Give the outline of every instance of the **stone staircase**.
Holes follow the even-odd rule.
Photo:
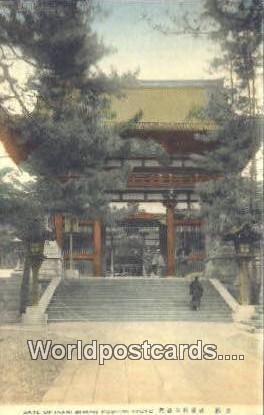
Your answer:
[[[90,278],[85,280],[75,281],[62,281],[56,290],[48,308],[48,322],[79,321],[193,321],[226,322],[232,322],[232,312],[217,291],[208,280],[202,282],[204,294],[200,311],[190,310],[189,282],[174,278],[153,279],[149,278],[125,278],[121,279],[99,278]]]
[[[13,276],[6,278],[0,278],[0,324],[7,323],[15,323],[19,321],[20,317],[19,313],[20,295],[20,291],[22,276]]]

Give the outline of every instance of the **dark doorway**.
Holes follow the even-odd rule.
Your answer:
[[[106,265],[106,274],[109,276],[150,276],[152,272],[152,268],[153,258],[157,251],[161,252],[164,256],[165,246],[163,226],[158,220],[140,220],[136,218],[125,221],[125,222],[114,228],[106,227],[106,247],[105,251]]]

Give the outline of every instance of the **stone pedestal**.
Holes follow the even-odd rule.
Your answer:
[[[49,280],[55,277],[60,277],[62,274],[62,257],[61,250],[58,245],[56,241],[47,241],[45,242],[44,251],[44,255],[46,258],[43,262],[40,269],[39,274],[39,279],[45,279]]]
[[[205,278],[215,278],[220,281],[237,300],[239,295],[239,287],[240,283],[239,278],[239,268],[233,243],[222,243],[211,241],[210,247],[211,248],[207,249],[208,254],[208,258],[206,262],[205,271]]]
[[[75,280],[80,278],[80,275],[78,270],[76,269],[66,269],[64,272],[64,277],[67,279],[75,279]]]
[[[21,321],[22,324],[25,325],[46,325],[48,317],[46,313],[42,313],[40,307],[36,306],[29,306],[28,308],[27,306],[26,312],[22,314]]]

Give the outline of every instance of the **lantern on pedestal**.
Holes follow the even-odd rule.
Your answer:
[[[226,240],[233,240],[236,252],[239,268],[239,284],[240,304],[247,305],[251,304],[252,292],[253,276],[250,275],[249,266],[250,261],[254,258],[253,249],[254,242],[259,239],[259,234],[254,230],[250,224],[245,224],[240,227],[235,229],[225,237]]]
[[[39,284],[38,277],[39,271],[44,259],[46,258],[44,254],[44,250],[45,240],[54,240],[55,235],[52,229],[47,226],[47,220],[44,228],[40,229],[39,230],[36,219],[36,230],[34,234],[32,234],[32,238],[29,242],[29,252],[30,262],[32,270],[32,274],[31,297],[31,305],[38,305],[39,289]]]
[[[12,243],[15,253],[17,256],[17,263],[14,270],[16,272],[21,272],[23,268],[23,259],[24,253],[23,244],[22,240],[16,237],[12,240]]]

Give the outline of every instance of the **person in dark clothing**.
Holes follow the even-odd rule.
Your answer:
[[[194,310],[200,309],[201,299],[203,295],[203,288],[197,276],[191,283],[190,286],[191,304],[191,308]]]

